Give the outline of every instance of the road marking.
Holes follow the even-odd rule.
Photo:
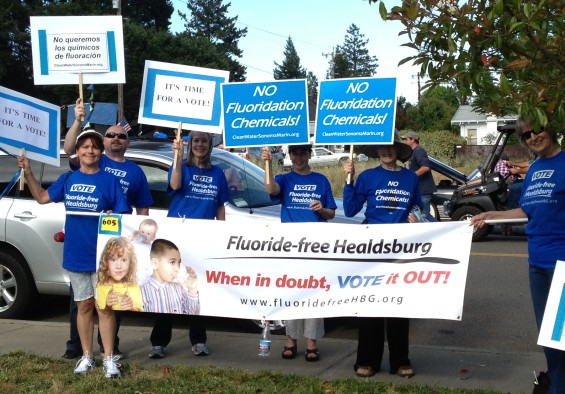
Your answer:
[[[473,256],[488,256],[507,257],[522,257],[527,258],[529,254],[511,253],[495,253],[471,252],[470,255]]]

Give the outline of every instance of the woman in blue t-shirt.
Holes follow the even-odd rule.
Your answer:
[[[97,213],[111,211],[117,213],[128,212],[127,200],[117,178],[111,174],[100,170],[99,166],[103,148],[103,136],[94,130],[85,130],[76,138],[76,151],[80,166],[79,170],[62,174],[47,190],[42,188],[34,176],[28,161],[25,157],[20,157],[18,161],[33,197],[41,204],[63,201],[67,212],[65,224],[65,238],[63,256],[63,267],[67,270],[73,290],[74,297],[78,307],[77,323],[83,354],[73,371],[78,374],[88,373],[95,365],[92,349],[94,321],[96,272],[96,249],[99,217],[90,215],[70,214],[70,212],[81,213]],[[99,329],[105,351],[103,363],[104,375],[109,378],[120,377],[119,365],[115,362],[120,358],[112,355],[116,326],[114,311],[110,308],[97,309],[99,321]]]
[[[311,145],[291,145],[288,150],[292,164],[292,170],[288,173],[278,175],[273,179],[272,164],[272,154],[268,148],[264,148],[261,157],[269,167],[269,171],[265,173],[265,186],[268,193],[272,196],[281,199],[281,222],[285,223],[308,222],[327,222],[335,217],[336,205],[328,179],[322,174],[310,170],[309,161],[312,151]],[[324,323],[322,317],[313,319],[307,319],[287,320],[286,325],[287,342],[282,353],[284,359],[294,359],[297,351],[297,339],[303,335],[306,339],[306,346],[305,359],[309,362],[319,361],[319,354],[316,340],[324,335]]]
[[[204,132],[192,131],[188,139],[187,160],[183,163],[183,144],[181,140],[174,140],[173,149],[176,155],[176,161],[169,171],[169,184],[166,192],[172,195],[172,200],[169,207],[168,217],[213,220],[225,220],[225,206],[230,197],[227,180],[221,168],[211,164],[211,155],[213,148],[213,142],[212,135]],[[156,318],[150,339],[152,347],[148,357],[153,358],[163,358],[165,354],[165,348],[170,343],[173,324],[173,315],[163,314]],[[189,338],[191,342],[193,355],[201,356],[209,355],[204,315],[191,315],[190,319]]]
[[[541,326],[557,260],[565,260],[565,189],[565,153],[561,151],[556,132],[549,126],[535,130],[533,122],[520,120],[516,123],[516,130],[521,140],[538,159],[531,164],[524,179],[518,208],[504,211],[491,211],[482,213],[473,217],[470,222],[477,227],[482,227],[487,224],[485,220],[527,218],[526,234],[528,239],[529,271],[530,287],[536,321],[539,330]],[[550,383],[549,393],[565,393],[565,352],[554,348],[544,347]]]
[[[370,157],[378,157],[381,163],[378,167],[363,171],[354,183],[355,168],[352,160],[348,160],[344,165],[346,180],[343,197],[343,203],[346,216],[353,217],[366,205],[365,222],[369,224],[380,224],[418,222],[417,218],[410,211],[414,205],[422,206],[418,176],[412,171],[398,165],[396,161],[406,162],[412,154],[412,149],[395,134],[394,145],[369,145],[363,152]],[[355,373],[361,377],[370,377],[380,370],[384,350],[385,330],[389,349],[389,373],[409,378],[415,375],[414,370],[408,357],[409,351],[409,318],[364,317],[359,319],[359,325],[357,358],[354,367]]]

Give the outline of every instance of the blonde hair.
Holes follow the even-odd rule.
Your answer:
[[[186,161],[188,165],[193,166],[198,166],[196,165],[201,164],[206,168],[211,168],[211,155],[213,148],[213,139],[211,134],[209,133],[197,131],[191,131],[188,140],[188,148],[187,159]],[[208,143],[209,149],[206,155],[200,164],[196,162],[193,152],[192,154],[192,142],[196,134],[201,134],[206,136]]]
[[[109,261],[112,256],[121,257],[129,255],[130,263],[127,275],[123,278],[123,282],[130,285],[136,285],[137,256],[135,255],[134,246],[128,238],[119,236],[112,238],[107,242],[103,250],[100,258],[98,271],[97,274],[97,284],[104,284],[108,282],[110,278],[109,269]]]
[[[147,218],[149,219],[145,219],[139,224],[139,228],[146,225],[151,226],[155,228],[155,231],[158,231],[158,227],[157,222],[153,219]]]

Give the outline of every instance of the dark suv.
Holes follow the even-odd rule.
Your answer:
[[[499,134],[490,153],[486,156],[484,161],[472,174],[467,177],[467,181],[455,190],[450,200],[444,204],[444,210],[446,214],[450,216],[452,221],[468,220],[473,216],[488,211],[509,209],[507,205],[510,185],[506,178],[494,170],[508,141],[515,131],[515,123],[498,126],[498,130]],[[475,230],[473,236],[473,241],[481,241],[492,232],[494,226],[490,225]]]

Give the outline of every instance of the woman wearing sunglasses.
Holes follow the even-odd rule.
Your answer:
[[[485,220],[498,219],[528,218],[526,233],[528,241],[530,287],[537,326],[540,328],[557,260],[565,260],[565,189],[565,154],[561,150],[556,134],[549,125],[545,129],[535,130],[532,122],[519,120],[517,124],[517,132],[521,140],[538,159],[532,163],[525,177],[518,208],[505,211],[491,211],[482,213],[473,217],[470,222],[478,228],[486,225]],[[544,347],[550,384],[548,393],[565,393],[565,351]]]

